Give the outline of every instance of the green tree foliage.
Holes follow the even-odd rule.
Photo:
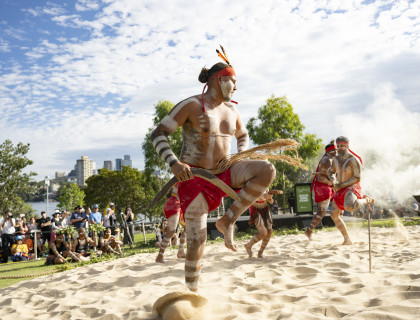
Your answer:
[[[279,139],[292,139],[300,143],[298,150],[299,156],[304,160],[305,164],[312,166],[313,158],[317,157],[322,146],[322,140],[316,138],[316,134],[303,133],[305,126],[301,123],[298,115],[294,113],[292,105],[288,102],[286,97],[276,97],[273,95],[267,100],[265,105],[259,108],[257,117],[250,118],[246,126],[250,137],[255,144],[264,144]],[[307,182],[311,182],[311,171],[304,171],[279,161],[274,163],[278,173],[272,187],[283,190],[282,202],[285,206],[286,193],[290,193],[295,183]]]
[[[32,192],[29,182],[30,182],[32,176],[37,174],[33,172],[25,173],[22,171],[28,166],[33,164],[33,161],[27,158],[26,155],[29,151],[29,144],[24,144],[20,142],[15,146],[13,144],[10,140],[5,140],[0,146],[0,212],[3,213],[9,209],[16,213],[22,213],[22,211],[27,211],[23,200],[18,194],[29,192]]]
[[[87,178],[85,191],[86,195],[85,200],[87,205],[91,206],[94,204],[98,204],[102,211],[112,201],[116,206],[124,209],[126,206],[130,206],[135,214],[142,213],[151,219],[151,217],[160,215],[162,211],[162,204],[156,206],[151,210],[148,209],[149,204],[163,185],[164,181],[158,177],[152,175],[148,177],[137,169],[123,166],[122,171],[112,171],[105,169],[100,169],[98,174]]]
[[[150,135],[153,131],[174,106],[173,102],[167,101],[159,101],[155,106],[155,111],[153,121],[153,127],[148,129],[148,132],[142,145],[143,150],[145,158],[145,171],[148,176],[157,170],[161,170],[170,173],[170,169],[159,156],[156,152],[150,139]],[[179,156],[181,151],[182,145],[182,131],[181,126],[173,133],[168,137],[169,144],[175,155]]]
[[[75,183],[70,183],[68,184],[62,185],[59,191],[59,198],[58,196],[59,203],[57,207],[63,210],[65,209],[70,210],[70,212],[78,205],[84,205],[84,199],[85,195],[84,191],[80,189],[78,185]]]

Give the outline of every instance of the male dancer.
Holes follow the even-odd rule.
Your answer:
[[[173,173],[179,181],[178,194],[185,217],[187,236],[187,253],[185,265],[186,286],[193,291],[197,291],[203,253],[207,237],[207,218],[208,212],[218,207],[224,194],[221,190],[204,180],[193,176],[189,166],[194,166],[212,170],[219,159],[229,154],[231,147],[232,137],[236,136],[238,152],[248,149],[249,139],[248,134],[240,118],[238,110],[231,104],[231,98],[236,88],[236,76],[233,68],[226,59],[227,63],[217,63],[209,69],[203,68],[199,76],[199,81],[206,84],[201,95],[193,96],[177,104],[168,114],[151,134],[151,139],[156,150],[163,160],[169,164]],[[234,223],[243,212],[263,194],[275,177],[275,167],[267,161],[257,160],[243,160],[232,165],[229,169],[217,176],[233,188],[242,188],[239,194],[241,201],[235,201],[222,218],[218,220],[216,226],[224,234],[225,246],[234,251],[238,251],[233,239]],[[170,148],[167,137],[176,130],[181,125],[183,129],[183,145],[179,161]],[[208,84],[208,91],[203,92]]]
[[[167,219],[167,225],[166,232],[160,244],[160,249],[157,257],[155,261],[158,263],[164,263],[166,262],[163,257],[166,249],[168,245],[173,237],[175,233],[181,213],[181,207],[180,203],[178,199],[176,187],[172,188],[171,192],[168,196],[165,204],[164,211],[165,215]],[[181,236],[180,243],[177,255],[178,258],[185,258],[186,254],[185,255],[184,247],[186,235],[184,230]]]
[[[268,203],[273,204],[273,194],[277,194],[281,192],[274,190],[268,191],[268,189],[254,204],[250,206],[249,210],[250,214],[250,222],[255,225],[259,233],[253,237],[248,243],[244,245],[244,246],[250,258],[253,256],[252,246],[261,240],[262,240],[262,243],[258,253],[258,258],[264,258],[263,253],[271,237],[273,230],[272,228],[273,222],[270,210]]]
[[[335,193],[333,198],[334,200],[331,211],[331,216],[336,226],[342,234],[344,238],[343,245],[351,245],[352,243],[348,234],[346,226],[341,217],[343,210],[352,212],[366,204],[373,203],[374,199],[368,196],[362,196],[360,183],[361,175],[362,160],[359,156],[349,149],[349,139],[343,136],[339,136],[336,140],[338,154],[333,160],[331,172],[336,174],[336,176],[338,183],[332,186]]]
[[[333,198],[334,192],[332,188],[334,181],[331,171],[332,163],[334,158],[336,154],[336,146],[333,139],[325,148],[325,154],[321,159],[316,170],[315,176],[312,183],[311,190],[314,194],[315,201],[318,205],[318,212],[313,218],[310,227],[305,231],[305,235],[312,241],[312,234],[313,230],[320,222],[327,212],[330,201]]]

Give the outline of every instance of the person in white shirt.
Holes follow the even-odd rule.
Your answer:
[[[1,223],[2,235],[2,239],[3,261],[7,263],[8,256],[11,255],[11,247],[15,240],[14,238],[15,228],[16,222],[11,211],[7,210],[3,219]]]

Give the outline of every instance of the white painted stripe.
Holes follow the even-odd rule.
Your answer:
[[[162,141],[164,142],[159,143],[156,148],[156,151],[159,155],[160,150],[164,148],[165,147],[170,147],[168,142],[166,141]]]
[[[232,210],[230,209],[228,209],[228,212],[227,210],[226,214],[231,220],[234,216],[234,214]]]
[[[153,140],[152,141],[153,147],[156,148],[156,146],[159,142],[164,141],[166,140],[167,142],[167,137],[163,135],[159,136],[158,136]]]
[[[178,160],[178,158],[174,155],[173,155],[167,159],[167,163],[169,164],[174,160]]]
[[[263,193],[267,190],[267,187],[263,186],[260,185],[250,181],[249,180],[246,184],[247,188],[248,186],[249,188],[257,191]]]
[[[185,100],[176,105],[171,111],[170,115],[171,115],[173,119],[179,111],[187,104],[191,102],[194,102],[199,103],[199,100],[196,98],[189,98]]]
[[[185,266],[188,267],[196,268],[200,266],[201,266],[201,259],[197,259],[199,260],[185,260]]]
[[[170,149],[169,149],[167,150],[166,150],[162,153],[161,158],[164,159],[165,159],[166,156],[174,154],[172,153],[174,152]]]
[[[198,281],[193,281],[195,282],[186,282],[186,287],[187,285],[188,289],[193,290],[198,289]]]
[[[170,132],[174,132],[179,126],[179,124],[175,121],[171,115],[167,115],[162,119],[161,124],[167,127],[170,131]]]
[[[239,196],[241,199],[245,199],[251,202],[254,202],[256,199],[256,197],[248,193],[243,189],[239,192]]]
[[[185,271],[185,277],[191,277],[200,276],[201,270],[199,270],[195,272],[191,272]]]

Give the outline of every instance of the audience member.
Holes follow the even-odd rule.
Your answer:
[[[31,233],[29,232],[27,232],[24,237],[23,242],[25,244],[26,244],[28,249],[29,255],[32,259],[32,257],[34,253],[34,244],[32,239],[31,238]]]
[[[127,225],[127,229],[124,230],[123,240],[124,244],[125,245],[130,244],[128,245],[132,246],[134,242],[134,215],[130,206],[128,206],[125,210],[123,217],[125,220]]]
[[[14,262],[21,261],[25,261],[29,259],[29,251],[27,245],[23,243],[23,235],[17,235],[16,238],[16,242],[12,247],[12,251],[11,249],[12,255],[11,260]]]
[[[31,217],[29,223],[27,223],[28,231],[30,232],[34,230],[37,230],[38,228],[38,223],[37,225],[35,217]]]
[[[73,261],[80,262],[80,259],[72,252],[71,251],[70,245],[64,240],[64,235],[60,232],[56,234],[56,238],[53,242],[52,240],[49,250],[49,254],[46,260],[45,264],[49,265],[54,264],[62,264],[66,262],[66,257],[69,256],[71,257]]]
[[[109,228],[108,227],[105,231],[103,239],[101,241],[101,249],[102,253],[109,254],[113,253],[121,255],[122,254],[121,247],[122,242],[117,239],[116,237],[111,234],[111,229]]]
[[[8,256],[12,255],[11,254],[11,247],[14,242],[15,238],[15,226],[16,222],[11,211],[7,210],[3,219],[3,220],[0,225],[1,225],[2,233],[2,244],[3,258],[3,262],[8,262]]]
[[[56,230],[61,230],[62,226],[62,220],[60,217],[60,212],[59,210],[55,210],[53,218],[51,222],[52,224],[52,230],[51,235],[50,242],[53,242],[56,238]]]
[[[115,230],[117,226],[117,219],[115,215],[115,207],[114,203],[110,203],[110,205],[108,209],[107,208],[106,213],[103,220],[103,225],[106,227],[111,229],[112,236],[113,235],[115,235]]]
[[[93,235],[93,239],[90,239],[92,238],[86,236],[86,229],[82,227],[78,231],[78,237],[74,239],[73,244],[71,250],[80,260],[88,260],[90,255],[89,249],[89,245],[95,248],[97,247],[96,237],[96,233],[94,231]]]
[[[37,222],[39,227],[41,228],[42,238],[43,239],[45,244],[49,242],[50,240],[52,227],[51,224],[51,218],[47,216],[45,211],[42,211],[41,213],[41,217]]]
[[[92,207],[93,212],[89,215],[89,223],[93,225],[95,225],[97,224],[102,226],[103,224],[103,217],[101,211],[100,213],[98,208],[99,208],[97,204],[94,204]],[[103,232],[102,231],[99,235],[99,237],[101,237],[103,236]],[[93,236],[92,232],[89,232],[89,236]]]
[[[70,219],[70,224],[74,226],[76,230],[78,230],[85,227],[85,224],[88,219],[86,214],[87,213],[83,212],[83,207],[80,205],[79,205],[75,208],[75,212],[72,215]]]
[[[67,210],[63,210],[61,214],[62,224],[63,229],[64,227],[68,227],[70,224],[70,220],[69,211]]]
[[[36,240],[37,252],[38,256],[44,256],[45,254],[45,242],[43,238],[42,237],[41,233],[37,232],[36,235]]]

